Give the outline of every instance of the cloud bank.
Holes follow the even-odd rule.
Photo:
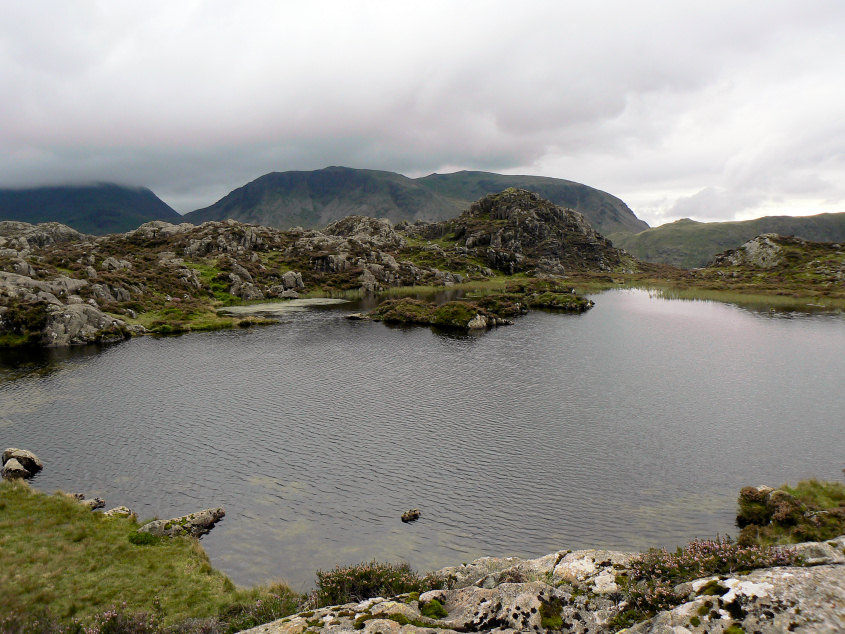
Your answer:
[[[0,187],[104,180],[148,186],[182,213],[212,203],[231,190],[267,172],[341,165],[396,171],[412,176],[463,169],[540,174],[584,182],[619,196],[652,225],[686,216],[702,220],[730,220],[775,213],[803,214],[845,210],[845,79],[845,3],[837,1],[696,1],[496,2],[317,1],[301,3],[256,0],[243,3],[204,1],[126,3],[0,0],[0,81],[5,99],[0,112]]]

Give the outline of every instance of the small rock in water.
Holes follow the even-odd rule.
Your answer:
[[[415,521],[419,519],[421,514],[419,509],[415,508],[407,511],[401,515],[401,519],[403,523],[407,523]]]
[[[165,536],[170,537],[188,535],[198,537],[209,532],[217,522],[225,516],[225,510],[221,507],[214,509],[208,509],[180,517],[167,520],[155,520],[139,528],[138,531],[152,534],[158,536]]]
[[[352,320],[369,320],[370,316],[364,313],[352,313],[347,315],[345,319]]]
[[[43,464],[34,453],[26,450],[15,448],[8,448],[3,451],[2,458],[2,464],[4,465],[13,458],[31,475],[38,472],[43,468]]]
[[[30,472],[24,468],[22,464],[16,458],[12,458],[5,462],[2,468],[2,476],[7,479],[27,478],[31,476]]]

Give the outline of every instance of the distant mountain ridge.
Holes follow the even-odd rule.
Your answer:
[[[649,229],[636,234],[614,233],[608,236],[616,246],[624,249],[639,259],[651,262],[664,263],[685,268],[704,267],[720,252],[736,248],[760,234],[774,233],[786,236],[792,235],[815,242],[845,242],[845,213],[824,213],[811,216],[769,216],[746,221],[700,223],[687,218]]]
[[[454,218],[479,198],[512,187],[532,190],[555,204],[581,212],[596,230],[602,233],[618,231],[638,232],[648,228],[621,200],[607,193],[582,184],[555,178],[532,176],[514,176],[483,172],[462,171],[450,174],[436,174],[414,179],[392,172],[341,167],[329,167],[321,170],[277,172],[267,174],[233,191],[213,205],[185,214],[184,220],[197,224],[207,221],[228,219],[280,228],[321,226],[349,215],[362,215],[388,218],[393,223],[421,220],[429,222]]]
[[[161,220],[179,223],[182,217],[147,188],[125,186],[109,183],[98,183],[89,185],[59,186],[50,186],[31,188],[10,188],[0,189],[0,220],[15,220],[34,224],[53,221],[61,223],[87,234],[102,235],[129,231],[148,221]]]

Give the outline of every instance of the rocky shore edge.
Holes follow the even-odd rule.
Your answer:
[[[433,573],[446,579],[450,588],[407,594],[309,610],[247,630],[248,634],[284,634],[362,632],[366,634],[444,634],[474,632],[508,633],[560,631],[586,633],[617,631],[613,620],[627,608],[619,583],[630,573],[636,553],[592,549],[575,551],[558,551],[536,559],[486,557]],[[621,631],[642,634],[681,634],[705,632],[736,634],[743,632],[840,632],[845,622],[845,534],[827,542],[806,542],[788,547],[801,559],[803,565],[764,568],[742,573],[709,576],[676,585],[673,591],[684,596],[683,603]]]
[[[845,623],[845,534],[822,540],[841,531],[842,493],[836,493],[841,507],[815,511],[792,494],[800,491],[747,486],[740,491],[737,524],[745,527],[737,544],[726,538],[694,541],[674,553],[653,549],[644,554],[597,549],[557,551],[535,559],[485,557],[428,574],[418,591],[305,610],[243,631],[253,634],[288,634],[357,632],[391,634],[494,632],[631,632],[657,634],[813,632],[841,632]],[[132,544],[149,544],[160,538],[184,536],[201,537],[226,515],[220,507],[166,520],[154,520],[139,527],[128,539]],[[22,480],[43,469],[43,462],[31,451],[9,447],[2,453],[3,479]],[[757,538],[788,528],[795,534],[821,540],[768,548],[755,545],[748,528],[754,528]],[[301,606],[323,606],[335,599],[372,597],[356,593],[304,597]],[[356,574],[340,567],[330,574],[319,572],[320,586],[330,575],[342,588]],[[100,498],[87,500],[80,494],[63,494],[92,510],[105,506]],[[136,518],[134,513],[126,507],[116,507],[103,515]],[[832,484],[813,481],[798,483],[813,487],[818,495]],[[402,522],[413,521],[421,512],[413,508],[402,516]]]

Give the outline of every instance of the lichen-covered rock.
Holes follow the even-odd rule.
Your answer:
[[[597,549],[592,549],[572,552],[565,555],[555,567],[553,574],[555,582],[564,581],[570,583],[577,583],[589,591],[599,594],[613,593],[619,591],[615,579],[618,574],[629,569],[631,561],[636,554],[631,552],[621,552]]]
[[[37,473],[43,469],[43,463],[35,454],[27,450],[15,448],[8,448],[3,451],[2,458],[2,463],[4,466],[8,460],[15,459],[28,471],[33,474]]]
[[[388,219],[384,218],[373,218],[364,216],[352,215],[327,225],[324,231],[326,235],[343,237],[352,242],[381,250],[397,249],[405,246],[405,239],[397,233]]]
[[[253,634],[296,634],[315,629],[325,634],[348,632],[397,632],[401,634],[443,634],[449,632],[548,632],[561,631],[594,634],[614,631],[613,619],[627,608],[624,592],[611,588],[609,576],[628,573],[634,554],[596,549],[572,552],[560,551],[535,559],[485,557],[460,566],[441,569],[436,574],[447,580],[450,588],[390,598],[372,598],[362,602],[317,609],[247,630]],[[624,631],[657,634],[687,634],[691,632],[839,632],[845,619],[845,562],[808,567],[785,567],[756,570],[747,574],[705,578],[675,586],[675,591],[688,600]],[[835,552],[845,547],[845,534],[823,545]],[[798,549],[808,553],[820,544],[798,545]],[[436,612],[427,609],[435,600],[440,604]]]
[[[747,266],[764,269],[774,268],[780,263],[783,249],[775,240],[781,238],[776,234],[761,234],[737,248],[717,255],[711,264],[715,266]]]
[[[119,506],[103,512],[104,517],[116,517],[133,518],[137,518],[137,514],[127,507],[125,506]]]
[[[0,248],[5,248],[23,251],[71,241],[77,241],[85,239],[85,235],[72,228],[57,222],[40,223],[35,225],[26,222],[10,221],[1,221],[0,226]]]
[[[218,507],[167,520],[155,520],[140,527],[138,532],[143,532],[158,536],[166,536],[170,537],[188,535],[198,537],[209,532],[219,520],[226,516],[223,507]]]
[[[833,540],[830,543],[826,542],[808,542],[787,546],[787,548],[800,558],[805,565],[812,566],[828,564],[845,564],[845,554],[840,543],[845,537],[839,537],[839,541]]]
[[[488,319],[485,315],[480,314],[476,314],[467,324],[467,328],[471,330],[482,330],[488,328],[489,324]]]
[[[724,590],[721,595],[699,596],[669,611],[662,612],[650,620],[638,624],[625,631],[633,634],[674,634],[680,632],[724,632],[730,626],[737,628],[732,631],[769,633],[796,632],[842,632],[845,621],[845,568],[840,564],[805,568],[791,567],[764,569],[719,580],[719,584]],[[707,582],[692,583],[693,591],[700,591]]]
[[[42,339],[44,345],[56,347],[101,342],[119,341],[130,336],[131,330],[124,322],[109,316],[93,306],[85,303],[59,306],[50,306],[47,310],[48,316]]]

